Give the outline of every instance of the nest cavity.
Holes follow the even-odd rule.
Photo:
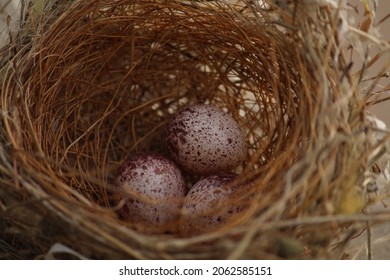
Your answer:
[[[331,219],[334,215],[360,212],[364,205],[362,188],[370,147],[365,134],[365,106],[337,39],[337,14],[328,8],[319,6],[315,12],[294,9],[290,12],[272,4],[243,1],[232,6],[222,2],[128,0],[104,1],[73,1],[62,8],[50,6],[38,17],[32,18],[14,42],[3,53],[1,105],[1,187],[0,194],[4,245],[16,247],[7,257],[33,258],[45,254],[53,244],[62,243],[89,258],[173,258],[182,259],[225,258],[315,258],[332,256],[332,241],[349,235],[344,223]],[[167,123],[177,111],[189,105],[198,103],[215,105],[231,115],[243,130],[248,144],[248,159],[236,169],[240,179],[250,182],[249,192],[253,194],[251,205],[242,214],[239,222],[216,231],[191,238],[184,238],[169,234],[149,235],[135,229],[118,218],[112,198],[112,178],[120,163],[130,154],[153,151],[163,153],[162,132]]]

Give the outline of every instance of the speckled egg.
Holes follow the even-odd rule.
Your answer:
[[[187,195],[183,203],[181,219],[180,221],[182,234],[185,235],[194,235],[211,231],[224,224],[244,209],[244,205],[232,205],[233,201],[238,201],[237,196],[243,194],[238,191],[241,186],[237,185],[233,185],[236,175],[232,173],[228,173],[224,172],[206,177],[196,182]]]
[[[120,212],[124,218],[134,222],[140,222],[151,225],[165,225],[173,222],[177,220],[185,195],[185,184],[180,171],[173,162],[159,154],[140,154],[131,157],[124,161],[120,167],[115,182],[118,188],[119,196],[126,202]]]
[[[245,160],[247,149],[245,138],[236,121],[230,116],[214,106],[199,104],[188,107],[176,114],[173,119],[166,128],[164,139],[166,146],[175,162],[186,171],[193,174],[203,175],[214,174],[221,171],[229,171]]]

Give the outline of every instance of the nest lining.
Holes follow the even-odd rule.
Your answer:
[[[352,231],[343,231],[345,223],[330,219],[320,224],[309,218],[356,213],[364,207],[363,184],[372,144],[366,137],[365,105],[334,35],[334,15],[326,8],[318,8],[320,18],[314,23],[325,28],[318,30],[302,18],[292,30],[277,24],[264,6],[232,6],[212,2],[200,4],[192,1],[90,1],[75,2],[12,57],[3,71],[2,105],[1,162],[3,188],[0,192],[6,228],[15,227],[14,237],[19,246],[26,248],[26,241],[33,241],[30,250],[33,257],[43,253],[54,243],[60,242],[91,258],[274,258],[305,257],[303,247],[311,258],[335,256],[330,251],[331,242],[344,234],[348,237]],[[147,151],[164,152],[161,137],[162,130],[174,113],[187,105],[196,103],[212,104],[231,114],[246,134],[249,146],[249,160],[235,170],[242,180],[249,180],[256,199],[240,219],[239,227],[228,225],[216,232],[190,238],[182,238],[170,234],[148,235],[135,229],[131,223],[119,220],[112,202],[112,175],[126,155]],[[298,255],[289,256],[281,248],[300,247]],[[272,6],[276,14],[285,12]],[[35,213],[31,220],[25,211]],[[306,217],[312,222],[299,224]]]

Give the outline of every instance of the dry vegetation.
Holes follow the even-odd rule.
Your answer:
[[[127,0],[105,1],[54,1],[41,13],[25,2],[24,18],[17,36],[1,52],[1,68],[0,199],[0,250],[2,258],[41,258],[55,243],[61,243],[89,258],[193,259],[238,258],[248,259],[311,258],[344,258],[344,248],[352,236],[365,227],[368,222],[390,220],[389,213],[366,214],[362,212],[368,202],[366,189],[376,172],[381,173],[376,163],[387,151],[390,134],[371,125],[366,118],[367,100],[372,97],[374,81],[363,84],[364,68],[358,76],[350,72],[351,63],[346,41],[358,32],[358,38],[372,41],[379,46],[379,54],[390,50],[388,45],[361,29],[348,29],[347,6],[334,6],[328,3],[305,6],[301,1],[291,1],[290,5],[277,6],[273,2],[237,1],[236,5],[228,5],[220,1],[135,1]],[[232,115],[245,132],[249,146],[249,160],[236,170],[240,179],[250,183],[248,191],[254,195],[251,205],[237,220],[218,231],[189,238],[182,238],[174,234],[147,235],[134,229],[131,223],[117,219],[112,197],[112,175],[127,154],[145,151],[161,151],[161,132],[166,123],[177,110],[192,103],[207,103],[216,105]]]

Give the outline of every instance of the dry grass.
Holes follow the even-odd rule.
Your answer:
[[[304,9],[293,4],[289,7],[267,6],[240,2],[236,5],[225,5],[218,1],[199,3],[195,1],[102,1],[88,0],[48,6],[43,14],[26,13],[26,23],[13,43],[2,51],[2,66],[0,168],[0,226],[4,228],[2,251],[8,252],[7,245],[17,249],[5,254],[5,258],[33,258],[45,254],[54,243],[62,243],[90,258],[192,259],[237,258],[340,258],[349,239],[369,221],[389,220],[390,213],[371,215],[360,214],[367,202],[365,189],[374,163],[383,153],[389,133],[379,141],[375,136],[377,132],[366,120],[366,101],[357,78],[350,73],[350,65],[339,38],[339,8],[326,5]],[[112,177],[119,164],[129,154],[145,151],[164,152],[161,142],[161,134],[165,124],[177,110],[193,103],[214,104],[232,115],[247,134],[249,160],[236,169],[240,180],[245,180],[253,197],[250,207],[236,220],[217,231],[189,238],[182,238],[175,234],[148,235],[134,229],[134,225],[117,218],[112,192]]]

